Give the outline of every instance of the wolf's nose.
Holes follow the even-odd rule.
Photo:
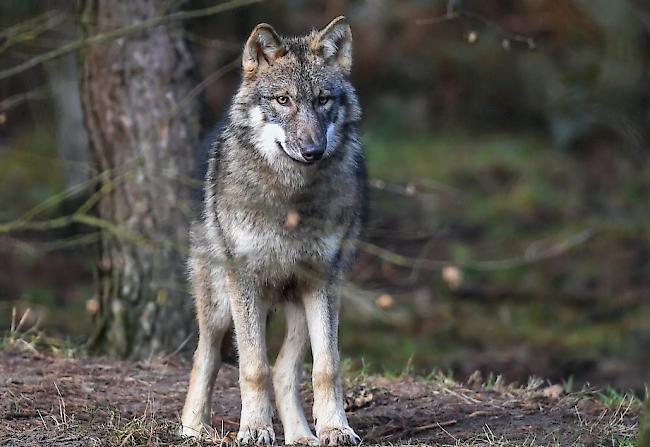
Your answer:
[[[305,160],[309,162],[316,161],[321,159],[324,153],[324,149],[319,145],[311,144],[306,146],[301,150],[301,154]]]

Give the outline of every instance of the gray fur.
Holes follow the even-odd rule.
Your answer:
[[[254,29],[242,53],[243,81],[233,100],[223,132],[213,144],[206,179],[203,217],[192,226],[192,255],[189,269],[197,306],[200,335],[187,401],[183,412],[181,434],[196,436],[209,421],[209,394],[220,363],[219,346],[229,325],[234,324],[240,358],[240,381],[243,409],[238,439],[243,443],[269,444],[275,439],[271,424],[271,371],[266,357],[265,316],[271,303],[287,305],[288,333],[272,380],[287,443],[355,444],[358,440],[343,413],[340,384],[337,334],[341,281],[355,254],[355,243],[361,230],[365,196],[365,169],[358,127],[361,116],[359,103],[349,78],[351,55],[351,31],[343,18],[336,19],[322,31],[295,38],[280,38],[270,26],[263,23]],[[312,435],[298,404],[298,386],[295,382],[309,338],[314,356],[314,415],[317,438]],[[308,149],[319,152],[320,160],[309,159]]]

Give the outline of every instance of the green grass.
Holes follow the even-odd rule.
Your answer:
[[[40,326],[39,319],[35,323],[30,321],[30,317],[32,313],[31,308],[27,308],[24,312],[18,313],[16,308],[14,307],[11,314],[11,321],[9,329],[0,334],[0,350],[15,350],[33,353],[37,353],[41,352],[69,358],[79,357],[86,355],[86,351],[82,345],[73,343],[68,339],[64,339],[48,336],[44,330]]]
[[[614,389],[608,386],[605,390],[601,391],[598,395],[599,400],[603,402],[606,406],[611,407],[616,407],[630,405],[640,406],[642,403],[640,399],[632,393],[624,392]]]

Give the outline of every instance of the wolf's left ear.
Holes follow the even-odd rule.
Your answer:
[[[286,49],[282,40],[271,26],[265,23],[256,26],[249,37],[244,48],[242,59],[242,65],[245,76],[249,77],[253,75],[262,67],[268,65],[272,65],[275,60],[285,55]]]
[[[352,36],[351,29],[344,16],[339,16],[328,24],[323,30],[319,32],[310,45],[311,50],[320,55],[328,62],[337,64],[340,69],[345,75],[349,75],[351,71],[352,59]]]

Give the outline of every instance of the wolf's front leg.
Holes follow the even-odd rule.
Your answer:
[[[295,302],[290,299],[284,304],[287,325],[286,336],[275,365],[273,378],[276,402],[281,421],[284,429],[284,443],[288,445],[318,445],[318,440],[312,433],[306,420],[302,407],[300,397],[300,383],[302,375],[304,356],[308,341],[308,333],[304,307],[301,302]]]
[[[233,274],[228,276],[227,281],[239,355],[239,377],[242,407],[239,430],[237,438],[240,443],[245,444],[269,445],[275,442],[275,436],[272,426],[272,406],[270,393],[271,373],[267,357],[265,333],[267,306],[262,302],[259,290],[255,284]]]
[[[339,372],[338,325],[340,302],[338,291],[332,293],[326,287],[309,291],[303,295],[303,299],[307,320],[313,356],[313,372],[312,380],[314,392],[314,403],[313,410],[316,428],[316,433],[321,445],[355,445],[361,440],[349,425],[343,407],[342,391]]]

